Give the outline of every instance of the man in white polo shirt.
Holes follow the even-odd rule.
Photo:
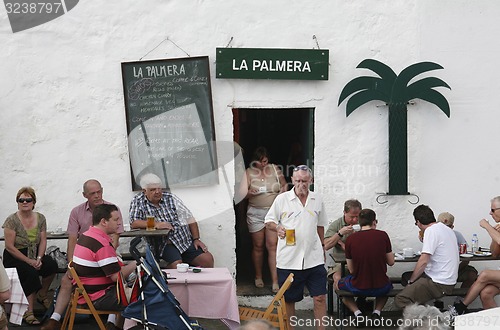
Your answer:
[[[315,319],[319,321],[318,329],[325,329],[321,321],[326,314],[326,270],[324,266],[325,258],[323,246],[324,228],[328,223],[322,199],[318,194],[309,190],[313,178],[311,170],[306,165],[300,165],[294,169],[292,180],[294,188],[277,196],[265,218],[266,228],[276,232],[279,238],[277,248],[277,265],[278,281],[281,286],[290,273],[294,273],[294,280],[285,294],[286,307],[289,318],[295,315],[295,303],[303,299],[304,287],[307,287],[310,294],[313,298]],[[287,245],[285,238],[286,234],[286,229],[295,229],[295,245]]]

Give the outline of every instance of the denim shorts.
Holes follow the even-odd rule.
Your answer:
[[[338,285],[339,289],[351,292],[356,295],[371,297],[385,296],[393,287],[392,283],[388,282],[384,287],[378,288],[363,289],[359,289],[353,286],[352,281],[353,275],[347,275],[347,276],[339,280]]]
[[[200,255],[205,252],[201,249],[196,249],[193,243],[188,247],[188,249],[181,254],[177,248],[172,244],[167,244],[164,248],[160,257],[164,260],[169,264],[178,260],[180,260],[193,266],[199,266],[197,265],[192,265],[193,260]]]

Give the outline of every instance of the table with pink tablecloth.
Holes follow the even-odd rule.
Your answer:
[[[186,273],[180,273],[173,269],[167,270],[172,278],[168,279],[168,286],[179,302],[180,306],[189,317],[194,318],[219,319],[231,329],[237,329],[240,323],[235,281],[227,268],[203,268],[200,273],[193,273],[191,269]],[[124,329],[128,328],[130,323],[127,319]]]
[[[22,317],[27,309],[28,307],[28,302],[26,297],[21,286],[16,268],[5,268],[6,272],[11,282],[11,295],[9,299],[4,303],[11,304],[10,317],[9,321],[14,324],[22,325]]]
[[[175,270],[169,270],[170,275],[176,279],[169,279],[168,284],[170,289],[180,303],[180,307],[191,317],[196,318],[221,319],[230,328],[234,328],[238,327],[240,323],[235,281],[227,268],[205,268],[199,273],[194,273],[190,270],[186,273],[180,273]]]

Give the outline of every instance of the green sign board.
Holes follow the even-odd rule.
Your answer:
[[[241,79],[278,79],[301,80],[328,80],[329,50],[303,49],[270,49],[248,48],[216,48],[216,78],[232,79],[236,78]]]

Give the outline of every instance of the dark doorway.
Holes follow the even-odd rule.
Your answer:
[[[313,168],[314,132],[314,109],[310,108],[275,109],[233,109],[234,140],[242,147],[246,167],[248,167],[253,151],[260,146],[266,147],[270,155],[270,162],[276,164],[281,168],[286,179],[289,183],[294,166],[305,164]],[[246,215],[247,201],[245,200],[235,206],[236,222],[236,263],[238,288],[248,285],[248,289],[253,289],[254,273],[251,257],[252,242],[246,223]],[[271,282],[266,261],[264,267],[264,281],[266,285],[264,292],[270,291]]]

